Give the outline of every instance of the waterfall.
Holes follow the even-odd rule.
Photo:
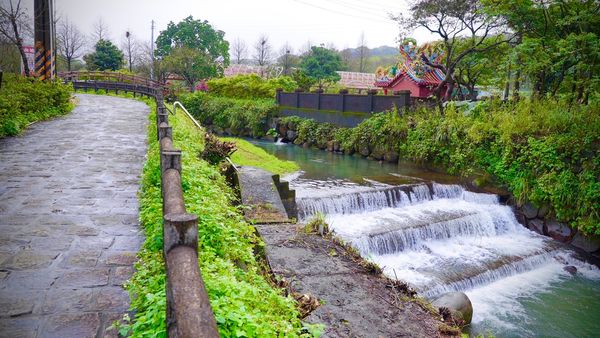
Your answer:
[[[468,192],[458,185],[445,185],[433,183],[431,189],[427,184],[412,185],[378,188],[353,192],[337,195],[332,195],[321,197],[309,197],[299,198],[297,202],[300,220],[304,220],[317,213],[330,214],[353,214],[373,211],[385,208],[395,208],[410,205],[418,204],[436,199],[460,199],[471,202],[483,204],[498,204],[498,196],[491,194]]]
[[[390,278],[397,277],[409,283],[425,297],[433,297],[445,292],[471,290],[509,277],[545,267],[549,264],[562,264],[555,257],[565,254],[565,249],[552,241],[528,230],[519,224],[511,208],[500,203],[497,195],[471,192],[458,185],[431,183],[399,186],[362,187],[353,191],[334,189],[338,193],[310,198],[308,194],[297,200],[300,219],[306,219],[318,212],[325,214],[331,229],[340,237],[351,244],[365,257],[377,263]]]
[[[360,213],[368,211],[372,211],[389,207],[397,207],[410,204],[410,200],[403,187],[395,187],[391,188],[387,188],[356,192],[342,195],[337,195],[313,198],[301,198],[297,200],[298,210],[300,219],[306,219],[317,213],[328,214],[347,214]]]
[[[485,285],[497,280],[510,276],[532,270],[545,264],[553,260],[554,252],[543,253],[523,258],[505,258],[503,263],[499,267],[495,268],[487,269],[487,266],[475,268],[471,271],[467,270],[462,272],[461,278],[455,281],[443,281],[436,284],[419,290],[422,295],[427,298],[432,298],[443,293],[455,291],[462,291],[471,289],[481,285]]]

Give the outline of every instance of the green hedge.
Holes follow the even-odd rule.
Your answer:
[[[233,206],[234,195],[217,168],[199,159],[197,155],[203,146],[203,135],[182,113],[168,118],[173,129],[174,147],[182,150],[182,182],[187,211],[199,215],[199,264],[221,336],[226,337],[292,337],[301,335],[302,327],[293,299],[282,295],[282,291],[270,284],[254,254],[254,250],[264,245],[255,234],[253,227],[243,220],[241,209]],[[139,254],[140,259],[134,275],[127,285],[132,298],[132,310],[137,314],[131,324],[119,327],[122,334],[129,334],[134,337],[165,337],[165,274],[162,253],[162,233],[159,149],[156,139],[155,116],[154,104],[150,115],[148,159],[143,170],[140,204],[140,217],[145,232],[146,240]]]
[[[210,93],[216,96],[243,99],[253,99],[257,98],[270,99],[275,99],[276,89],[280,88],[286,91],[293,91],[297,86],[296,82],[288,76],[282,76],[269,79],[264,79],[255,74],[248,75],[239,75],[232,77],[217,78],[209,80],[207,84]]]
[[[63,115],[70,111],[72,107],[70,100],[72,89],[71,85],[65,85],[58,82],[40,81],[36,79],[19,76],[11,74],[4,74],[2,86],[0,89],[0,137],[17,135],[31,123],[36,121],[43,120],[56,116]]]
[[[240,136],[262,137],[269,128],[267,124],[269,117],[276,113],[277,107],[274,100],[262,99],[247,100],[219,97],[200,92],[181,97],[181,101],[200,123],[205,126],[211,126],[229,130],[230,134]]]
[[[444,166],[450,173],[468,175],[476,171],[488,172],[499,184],[506,186],[521,204],[528,200],[538,206],[549,206],[558,220],[567,222],[588,234],[600,234],[600,107],[598,103],[585,106],[572,106],[564,102],[547,100],[539,101],[523,100],[516,104],[506,104],[499,102],[483,102],[469,112],[449,107],[443,116],[437,112],[424,110],[400,116],[395,112],[376,114],[353,129],[338,128],[295,117],[283,118],[279,124],[297,131],[296,144],[307,143],[323,148],[327,142],[336,142],[347,155],[357,152],[380,160],[390,153],[400,157]]]

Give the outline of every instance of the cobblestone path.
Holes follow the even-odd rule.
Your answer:
[[[138,203],[136,195],[146,150],[146,133],[148,106],[137,101],[105,96],[77,95],[80,102],[71,114],[54,120],[33,124],[22,136],[0,139],[0,337],[110,337],[116,334],[105,329],[129,309],[129,298],[121,284],[131,276],[136,253],[143,240],[138,224]]]

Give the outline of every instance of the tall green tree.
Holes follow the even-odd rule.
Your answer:
[[[336,82],[340,80],[340,76],[336,71],[343,69],[343,64],[340,56],[337,52],[321,47],[313,46],[308,54],[302,58],[300,65],[302,72],[308,77],[316,82],[321,90],[325,83],[332,82]]]
[[[101,39],[96,43],[94,52],[90,54],[85,55],[84,58],[88,70],[116,70],[122,68],[124,54],[110,41]]]
[[[166,69],[183,77],[192,90],[195,80],[218,76],[222,76],[223,69],[230,64],[229,49],[229,44],[224,38],[224,32],[213,28],[207,21],[195,20],[190,16],[176,24],[170,21],[166,30],[161,31],[156,41],[156,56],[163,62]]]
[[[219,72],[217,64],[206,54],[198,50],[186,47],[179,47],[172,50],[169,56],[165,57],[163,66],[170,71],[181,76],[185,81],[191,91],[194,91],[194,86],[197,81],[211,77]]]
[[[590,95],[600,89],[600,2],[591,0],[552,0],[548,1],[518,0],[506,0],[502,1],[486,0],[487,10],[495,12],[505,17],[510,27],[519,33],[519,43],[513,50],[516,71],[532,84],[532,95],[537,98],[548,96],[563,96],[580,103],[587,103]],[[522,77],[518,76],[516,82]]]

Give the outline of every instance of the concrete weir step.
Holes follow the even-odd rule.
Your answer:
[[[329,239],[313,234],[306,233],[301,225],[291,224],[257,224],[255,226],[265,243],[265,254],[274,275],[292,290],[296,298],[300,295],[309,295],[318,299],[320,305],[304,318],[305,322],[325,325],[323,337],[437,337],[444,336],[437,331],[440,321],[413,302],[399,299],[397,295],[389,286],[389,282],[381,276],[372,274],[354,260],[343,247]]]
[[[273,180],[273,174],[265,170],[249,166],[242,166],[238,168],[238,177],[242,199],[242,203],[250,208],[245,210],[245,216],[249,221],[266,224],[275,223],[284,223],[289,222],[288,215],[281,199],[276,185]]]

